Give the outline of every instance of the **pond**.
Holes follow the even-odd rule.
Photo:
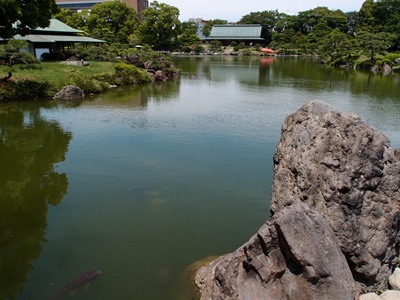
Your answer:
[[[190,299],[190,289],[186,281],[188,266],[202,259],[234,251],[249,239],[268,218],[272,178],[272,160],[285,116],[310,100],[321,99],[340,109],[353,112],[388,136],[394,149],[400,147],[400,109],[399,76],[395,74],[384,77],[378,74],[332,69],[309,59],[219,56],[175,56],[174,60],[182,72],[181,78],[160,84],[116,89],[104,94],[87,98],[82,102],[66,104],[47,102],[16,103],[0,105],[0,282],[0,299],[50,299],[65,285],[88,271],[99,269],[102,273],[87,288],[79,288],[72,299]]]

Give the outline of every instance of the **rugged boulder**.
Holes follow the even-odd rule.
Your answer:
[[[57,92],[53,98],[53,99],[58,100],[67,100],[80,99],[84,97],[85,95],[83,91],[80,87],[72,85],[68,85],[64,87],[58,92]]]
[[[155,81],[166,81],[168,78],[166,74],[162,70],[158,70],[155,72],[153,77]]]
[[[326,219],[337,236],[342,250],[347,259],[355,279],[361,286],[363,290],[387,288],[387,280],[395,266],[399,247],[400,163],[395,157],[388,140],[382,133],[368,125],[354,114],[338,111],[324,102],[314,101],[305,105],[295,113],[288,116],[283,124],[281,137],[274,158],[274,180],[271,201],[271,212],[275,213],[299,199],[313,207]]]
[[[311,101],[296,112],[286,117],[274,158],[274,179],[270,203],[271,217],[249,241],[233,253],[220,257],[198,271],[195,280],[202,299],[356,299],[356,293],[388,289],[388,279],[395,267],[399,250],[400,161],[396,158],[387,138],[380,132],[368,125],[353,113],[341,112],[321,101]]]
[[[265,223],[257,233],[243,246],[234,252],[219,258],[207,266],[200,269],[196,277],[196,283],[201,289],[201,299],[234,299],[309,300],[332,299],[332,294],[339,299],[351,300],[356,298],[356,289],[350,270],[338,244],[337,238],[328,224],[317,211],[302,202],[298,201],[282,210]]]

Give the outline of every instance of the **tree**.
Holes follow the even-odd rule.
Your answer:
[[[379,28],[382,28],[382,31],[394,34],[397,36],[396,42],[396,46],[395,50],[399,49],[400,45],[400,0],[382,0],[375,3],[373,13],[374,13],[375,21],[378,25]]]
[[[298,18],[298,17],[294,15],[290,15],[282,13],[280,13],[278,17],[277,21],[273,30],[274,32],[278,32],[278,33],[282,32],[287,29],[292,29],[296,32],[300,31],[301,27],[300,29]]]
[[[370,60],[373,61],[375,60],[375,55],[382,53],[392,46],[396,38],[396,36],[392,34],[385,32],[374,33],[370,32],[362,31],[364,32],[359,32],[356,36],[357,41],[358,41],[362,51],[367,52],[370,56]]]
[[[87,19],[89,16],[90,12],[87,10],[83,10],[79,12],[75,12],[71,10],[67,9],[61,9],[59,13],[54,16],[55,18],[68,25],[72,27],[86,32],[88,31],[87,26]]]
[[[317,38],[322,38],[327,35],[332,31],[332,28],[328,26],[328,25],[326,21],[327,20],[321,19],[317,24],[313,26],[312,32],[316,35]]]
[[[33,29],[40,27],[44,28],[49,26],[52,15],[58,12],[59,9],[54,0],[32,0],[28,1],[20,0],[0,0],[0,37],[8,39],[17,34],[26,35]]]
[[[89,32],[93,37],[105,40],[109,42],[116,42],[124,44],[128,44],[128,37],[137,29],[139,22],[137,14],[135,10],[129,7],[125,3],[118,1],[106,1],[104,2],[93,6],[87,18],[87,28]]]
[[[212,40],[210,43],[210,50],[213,52],[217,52],[221,51],[222,43],[220,41],[216,40]]]
[[[203,30],[203,34],[205,37],[209,37],[211,32],[212,27],[215,25],[219,24],[224,25],[222,24],[227,24],[228,22],[227,20],[215,19],[214,20],[210,20],[204,25]]]
[[[17,63],[23,63],[27,64],[34,63],[40,63],[32,54],[25,52],[21,52],[20,49],[28,47],[28,42],[23,40],[10,39],[7,43],[0,44],[0,58],[6,61],[8,66],[12,67],[11,66]]]
[[[179,38],[179,42],[181,46],[181,48],[185,48],[186,50],[190,51],[194,49],[197,44],[198,46],[201,42],[201,39],[195,34],[188,32],[184,32]]]
[[[373,13],[374,7],[374,0],[366,0],[363,4],[359,12],[359,20],[358,24],[356,28],[356,31],[361,32],[361,31],[375,33],[379,31],[377,27],[376,29],[376,25],[375,18]]]
[[[307,34],[311,32],[312,31],[314,26],[321,22],[324,19],[326,23],[327,16],[328,16],[330,12],[328,8],[326,7],[318,7],[311,10],[303,11],[298,13],[298,19],[299,25],[303,34]]]
[[[327,24],[330,28],[335,29],[337,28],[341,30],[340,31],[344,32],[348,32],[348,28],[349,28],[347,17],[345,13],[344,13],[340,10],[335,10],[333,11],[329,11],[328,15],[326,17]]]
[[[346,49],[348,37],[345,33],[341,32],[339,28],[336,28],[328,34],[320,39],[319,44],[319,48],[321,56],[326,60],[330,61],[334,61],[347,56],[349,49]]]
[[[276,10],[275,11],[271,10],[270,11],[254,12],[251,13],[242,17],[238,23],[243,24],[260,24],[262,27],[261,37],[265,39],[265,40],[268,45],[271,41],[272,37],[272,33],[276,25],[281,14]]]
[[[272,47],[276,49],[281,48],[282,48],[284,53],[287,52],[284,50],[289,50],[294,49],[296,44],[297,38],[295,31],[292,29],[287,29],[280,33],[274,33],[272,37],[272,41],[270,45]]]
[[[191,34],[196,34],[198,29],[198,25],[194,22],[186,22],[186,21],[181,23],[182,32],[184,33]]]
[[[171,50],[178,44],[178,37],[181,33],[181,23],[179,20],[179,9],[173,6],[168,5],[164,3],[159,3],[156,1],[152,1],[149,7],[142,12],[143,20],[138,29],[138,35],[143,43],[150,45],[156,50]]]

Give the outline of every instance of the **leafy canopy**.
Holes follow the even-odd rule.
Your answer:
[[[149,7],[142,12],[143,20],[138,29],[138,35],[142,43],[150,45],[156,50],[173,50],[173,48],[177,46],[178,38],[182,31],[181,28],[181,23],[179,19],[179,9],[173,6],[168,5],[164,3],[159,3],[156,1],[152,1]]]
[[[49,26],[51,17],[59,10],[54,0],[0,0],[0,38],[10,38],[17,34],[26,35],[33,29],[40,27],[46,28],[45,27]]]
[[[128,42],[128,37],[135,31],[139,24],[138,16],[135,10],[129,7],[125,3],[118,1],[106,1],[102,3],[94,5],[86,19],[87,23],[87,28],[90,35],[96,38],[103,39],[109,42],[117,42],[127,44]]]

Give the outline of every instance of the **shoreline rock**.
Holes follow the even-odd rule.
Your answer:
[[[80,87],[72,85],[68,85],[66,86],[65,86],[58,92],[54,95],[53,99],[58,100],[64,101],[71,100],[81,99],[85,96],[84,92]]]
[[[244,245],[233,253],[219,258],[197,272],[195,281],[201,292],[200,300],[213,299],[286,299],[309,300],[331,299],[331,295],[341,295],[341,299],[356,299],[356,290],[352,275],[331,228],[318,212],[299,200],[298,201],[282,210],[264,224],[256,234]]]
[[[400,162],[395,156],[388,140],[382,133],[368,125],[354,114],[340,111],[321,101],[311,101],[286,118],[274,158],[274,180],[271,198],[271,217],[249,241],[233,253],[220,257],[198,271],[195,280],[202,299],[349,299],[357,299],[359,294],[387,290],[388,279],[395,268],[399,251]]]
[[[388,139],[379,131],[368,125],[354,114],[340,111],[321,101],[312,101],[287,117],[282,127],[282,134],[274,158],[274,180],[270,205],[272,214],[299,199],[314,207],[326,219],[337,236],[342,250],[348,261],[354,277],[363,291],[376,290],[383,290],[388,287],[387,280],[396,265],[399,248],[399,233],[397,227],[399,223],[400,183],[400,165],[393,152]]]

